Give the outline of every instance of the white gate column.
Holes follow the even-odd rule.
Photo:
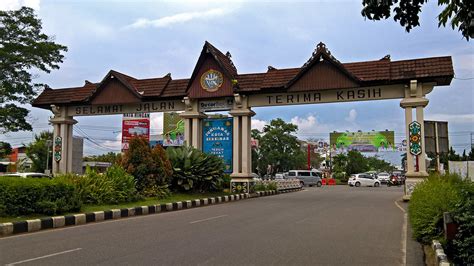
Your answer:
[[[187,144],[197,149],[202,150],[202,119],[208,117],[204,113],[199,111],[198,104],[198,100],[193,100],[186,97],[183,100],[185,104],[185,111],[179,115],[184,119],[185,125],[184,137]]]
[[[426,107],[429,101],[424,97],[425,95],[423,91],[423,84],[419,83],[415,80],[412,80],[409,87],[406,88],[405,93],[405,98],[400,102],[400,106],[405,109],[405,123],[406,129],[407,151],[406,150],[407,158],[407,168],[405,186],[405,192],[404,199],[409,199],[414,188],[414,186],[428,176],[426,169],[425,135],[424,128],[424,107]],[[414,108],[416,111],[416,117],[415,121],[419,123],[421,128],[420,132],[421,142],[421,152],[418,156],[417,165],[417,169],[414,168],[415,156],[410,153],[410,133],[409,126],[413,121],[413,117],[412,112]]]
[[[233,118],[233,172],[231,175],[231,192],[241,192],[248,193],[250,189],[249,183],[252,178],[251,142],[251,117],[256,114],[248,107],[247,102],[248,98],[237,94],[235,94],[234,108],[229,113]]]
[[[53,125],[53,142],[52,149],[53,147],[52,160],[53,164],[52,171],[53,174],[64,173],[68,173],[72,172],[72,168],[73,140],[73,125],[77,123],[77,121],[73,119],[73,116],[67,116],[67,107],[59,107],[53,105],[52,108],[54,115],[50,120]]]

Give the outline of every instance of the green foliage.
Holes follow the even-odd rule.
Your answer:
[[[29,71],[33,69],[37,72],[41,71],[48,73],[53,69],[59,69],[59,63],[63,62],[64,55],[61,53],[67,51],[67,47],[54,43],[50,37],[41,32],[42,28],[41,22],[34,13],[33,9],[26,7],[22,7],[21,9],[13,11],[0,11],[0,113],[0,133],[11,132],[22,130],[32,130],[31,126],[26,120],[29,111],[25,108],[19,106],[15,103],[25,104],[31,102],[35,96],[38,88],[43,87],[42,84],[32,83],[33,76]]]
[[[12,152],[12,148],[10,144],[6,142],[0,141],[0,159],[1,159],[11,154]]]
[[[460,189],[461,201],[456,206],[452,214],[454,220],[458,225],[458,231],[453,241],[448,244],[448,250],[453,258],[454,262],[460,265],[470,265],[474,264],[474,188],[474,182],[465,181]]]
[[[84,203],[89,204],[112,204],[136,201],[139,197],[135,185],[135,181],[132,175],[128,174],[122,167],[115,165],[107,169],[106,173],[98,173],[87,167],[85,175],[78,175],[70,174],[58,175],[55,179],[74,185],[75,191]]]
[[[257,181],[253,186],[253,191],[262,191],[277,190],[277,183],[274,181]]]
[[[119,153],[109,152],[105,154],[88,156],[84,157],[83,160],[84,161],[88,162],[89,161],[104,162],[108,162],[114,164],[116,164],[120,162],[120,155]]]
[[[258,134],[255,130],[251,133],[254,135],[260,135],[259,148],[259,158],[257,159],[259,173],[273,174],[279,172],[285,172],[292,169],[298,169],[306,166],[306,158],[304,153],[301,149],[301,146],[297,139],[293,134],[296,133],[298,127],[296,125],[289,123],[285,123],[282,119],[278,118],[271,121],[270,124],[264,127],[262,134]],[[267,173],[267,166],[272,165],[272,173]]]
[[[206,192],[217,190],[222,187],[224,166],[223,160],[213,155],[206,154],[189,146],[184,146],[180,147],[171,147],[166,150],[173,169],[173,173],[171,183],[172,189],[183,191]]]
[[[416,185],[411,197],[408,211],[413,230],[414,237],[421,242],[427,244],[433,239],[440,238],[442,234],[443,226],[442,221],[444,212],[451,212],[456,209],[456,204],[461,200],[460,187],[462,182],[459,176],[451,174],[442,176],[436,175],[431,176],[422,182]]]
[[[73,185],[60,180],[20,178],[14,177],[0,177],[0,216],[14,216],[32,214],[32,213],[39,214],[51,215],[80,210],[81,202],[76,193]]]
[[[52,160],[53,162],[52,153],[52,149],[53,133],[48,131],[44,131],[39,134],[35,134],[35,140],[26,147],[26,155],[31,159],[32,163],[32,167],[31,171],[43,173],[46,168],[46,164],[48,153],[49,151],[49,169],[52,169]],[[49,148],[48,147],[48,141],[50,141]]]
[[[137,190],[145,196],[154,196],[161,197],[168,194],[167,185],[172,172],[170,163],[162,147],[156,146],[153,150],[149,147],[149,143],[146,139],[138,137],[133,137],[129,143],[129,149],[122,155],[121,164],[126,170],[130,174],[135,178]]]
[[[367,157],[367,162],[369,169],[369,170],[373,171],[382,172],[391,172],[396,169],[395,168],[394,166],[384,160],[379,159],[376,157]]]
[[[360,152],[356,151],[349,151],[347,155],[348,160],[347,158],[346,172],[348,175],[365,172],[369,170],[369,168],[367,158],[364,157]]]
[[[422,6],[429,0],[387,0],[383,1],[375,0],[363,0],[362,3],[364,7],[362,11],[362,16],[367,18],[370,20],[378,20],[390,18],[393,7],[394,16],[394,20],[399,22],[402,27],[404,27],[408,33],[411,29],[420,25],[419,20],[419,16]],[[466,40],[474,37],[474,28],[471,21],[474,19],[474,1],[444,0],[438,0],[438,6],[444,6],[444,8],[438,16],[438,26],[445,26],[449,19],[451,19],[451,26],[454,30],[457,26],[458,29]]]

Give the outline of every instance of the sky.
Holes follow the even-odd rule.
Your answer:
[[[46,83],[53,89],[82,86],[85,80],[98,82],[112,69],[137,78],[161,77],[170,72],[174,79],[190,77],[205,41],[209,41],[223,52],[230,51],[239,73],[266,72],[268,65],[278,68],[300,67],[309,59],[317,44],[322,41],[336,58],[343,63],[376,60],[390,53],[392,61],[407,59],[441,56],[452,56],[454,65],[455,77],[450,85],[437,87],[428,95],[429,103],[425,111],[425,120],[449,121],[450,144],[459,152],[470,147],[471,134],[474,130],[474,55],[473,41],[467,42],[458,31],[450,28],[438,28],[437,16],[441,10],[436,1],[429,1],[421,11],[421,26],[408,33],[397,23],[391,19],[377,22],[366,20],[361,15],[362,1],[161,1],[95,1],[1,0],[0,10],[12,10],[24,5],[34,8],[42,21],[44,33],[54,37],[55,41],[68,47],[64,62],[60,67],[49,74],[39,73],[36,81]],[[279,117],[298,126],[298,137],[304,139],[309,138],[328,139],[331,131],[348,131],[395,130],[396,142],[404,140],[404,112],[399,105],[401,100],[382,100],[380,101],[256,108],[252,123],[253,128],[261,129],[271,120]],[[87,135],[100,145],[85,141],[84,153],[88,155],[120,150],[121,128],[121,116],[78,117],[75,135]],[[6,140],[15,147],[30,142],[34,134],[44,130],[52,129],[48,122],[51,111],[28,107],[31,111],[28,119],[33,125],[35,131],[10,133],[0,136],[0,140]],[[151,134],[161,133],[163,119],[161,114],[153,112]]]

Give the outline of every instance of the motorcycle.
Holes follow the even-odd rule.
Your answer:
[[[387,183],[388,188],[389,187],[394,186],[398,186],[398,187],[402,185],[402,182],[395,176],[391,176]]]

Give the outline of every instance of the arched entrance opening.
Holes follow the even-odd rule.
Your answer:
[[[262,73],[239,74],[233,63],[229,51],[225,54],[206,41],[190,79],[172,79],[171,74],[156,78],[138,79],[112,70],[98,83],[85,82],[82,87],[52,90],[48,88],[34,101],[33,106],[52,110],[54,116],[50,121],[54,126],[55,160],[53,166],[53,173],[70,172],[72,167],[72,134],[76,116],[86,116],[146,112],[160,112],[181,111],[180,115],[184,120],[184,135],[186,143],[198,149],[203,149],[203,122],[209,111],[227,111],[232,117],[232,182],[247,191],[252,177],[251,154],[251,118],[256,114],[251,108],[262,107],[382,100],[387,99],[401,99],[400,105],[405,111],[405,129],[408,140],[410,125],[417,127],[420,139],[424,140],[424,108],[428,103],[426,96],[437,86],[449,85],[454,75],[451,57],[440,57],[393,61],[387,56],[379,60],[349,63],[341,63],[331,53],[323,43],[319,43],[309,60],[302,67],[279,69],[269,66],[267,71]],[[414,168],[415,156],[407,151],[407,177],[413,180],[427,176],[425,161],[424,144],[421,140],[416,153],[419,164],[418,170]]]

